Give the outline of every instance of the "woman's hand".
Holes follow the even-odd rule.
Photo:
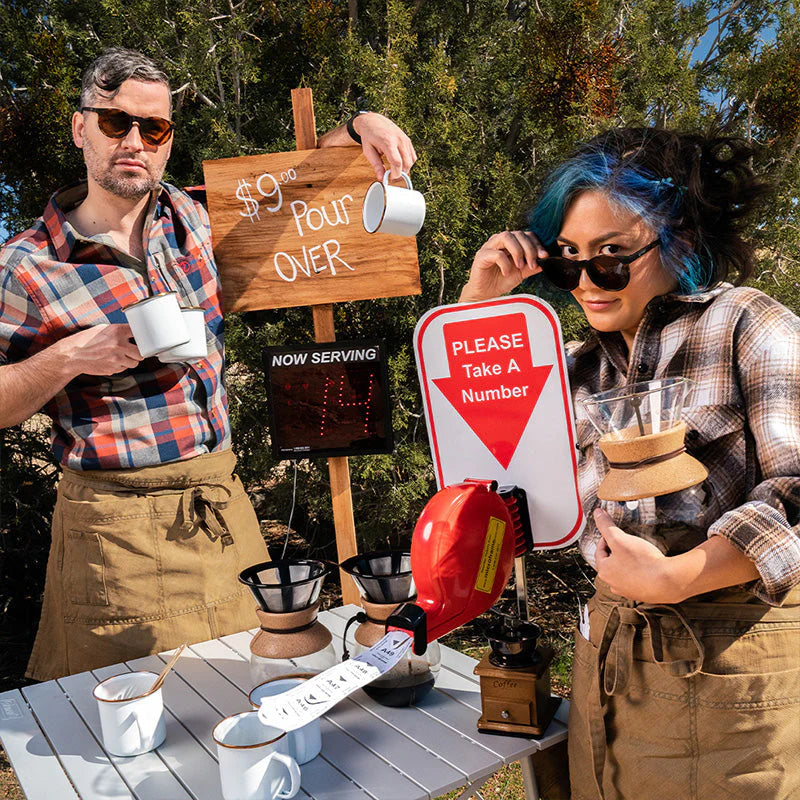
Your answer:
[[[616,526],[608,513],[599,508],[593,512],[594,520],[602,537],[598,544],[596,552],[597,576],[607,583],[613,592],[631,600],[652,603],[674,603],[683,600],[674,584],[672,571],[673,559],[666,556],[651,543],[625,532]]]
[[[485,300],[508,293],[525,279],[540,272],[541,268],[537,265],[537,257],[543,258],[548,255],[534,234],[526,231],[504,231],[489,238],[476,254],[471,268],[469,280],[463,287],[460,298],[461,302]]]
[[[753,562],[726,539],[719,535],[713,535],[689,551],[670,557],[664,555],[651,543],[626,533],[615,525],[611,517],[603,510],[599,508],[594,510],[594,520],[602,537],[595,552],[598,576],[608,584],[614,592],[632,600],[653,603],[677,603],[696,595],[757,580],[760,576]]]

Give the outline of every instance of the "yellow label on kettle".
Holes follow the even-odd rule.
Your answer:
[[[480,592],[491,593],[498,566],[506,527],[506,523],[502,520],[494,517],[490,517],[475,589]]]

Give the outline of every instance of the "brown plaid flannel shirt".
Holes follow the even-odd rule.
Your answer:
[[[596,490],[608,467],[597,443],[599,436],[579,401],[591,394],[644,380],[683,376],[697,383],[687,399],[683,417],[688,427],[685,447],[708,468],[709,476],[703,485],[661,498],[649,498],[634,504],[603,504],[622,529],[650,540],[669,556],[687,551],[712,535],[722,535],[754,562],[761,576],[749,589],[770,605],[780,605],[789,590],[800,581],[800,319],[775,300],[755,289],[721,284],[709,291],[693,295],[667,295],[655,298],[648,304],[629,357],[620,333],[591,332],[587,341],[567,344],[579,450],[579,489],[588,523],[578,543],[585,559],[594,566],[594,553],[599,535],[590,513],[597,504]]]

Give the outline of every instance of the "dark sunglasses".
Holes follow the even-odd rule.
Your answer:
[[[559,255],[536,260],[548,281],[561,290],[571,291],[579,286],[581,271],[585,269],[592,283],[599,288],[609,291],[620,291],[626,287],[630,279],[629,264],[659,245],[660,240],[654,240],[639,250],[627,256],[599,255],[587,260],[572,260]]]
[[[174,123],[161,117],[144,117],[131,115],[121,109],[107,108],[81,107],[82,112],[90,111],[98,114],[98,125],[103,134],[111,138],[118,139],[124,138],[131,129],[134,123],[138,123],[141,139],[148,144],[158,146],[167,142],[172,134]]]

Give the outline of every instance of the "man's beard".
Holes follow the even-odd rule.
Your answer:
[[[86,138],[83,144],[83,150],[89,176],[100,186],[110,193],[121,198],[131,200],[137,200],[147,195],[158,187],[164,168],[156,169],[150,164],[146,165],[147,174],[125,174],[124,170],[116,170],[113,162],[109,164],[104,162]]]

